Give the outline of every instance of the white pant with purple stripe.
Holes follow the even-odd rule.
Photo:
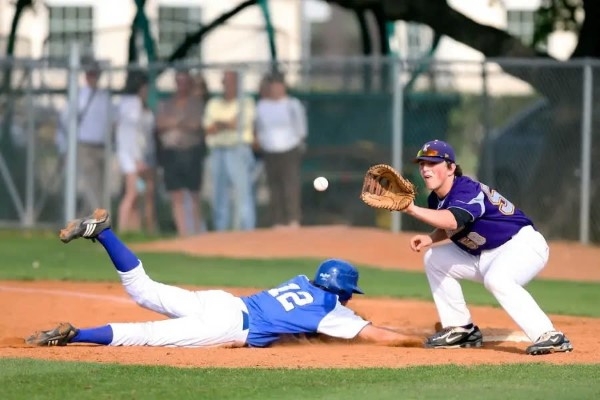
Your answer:
[[[113,334],[112,346],[155,346],[178,347],[239,347],[244,346],[248,334],[246,318],[244,323],[243,313],[248,311],[241,299],[221,290],[191,291],[153,281],[147,274],[141,264],[129,272],[119,273],[123,286],[134,301],[141,306],[165,315],[168,319],[151,322],[135,323],[111,323]]]
[[[463,326],[472,322],[470,313],[468,309],[458,280],[465,279],[480,282],[492,293],[502,307],[533,342],[544,333],[555,329],[551,321],[528,292],[523,287],[537,275],[546,265],[549,255],[549,248],[544,237],[531,226],[525,226],[512,239],[498,248],[482,252],[480,256],[471,255],[452,243],[431,247],[424,256],[426,272],[442,326]]]

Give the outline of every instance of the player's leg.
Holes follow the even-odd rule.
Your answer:
[[[250,146],[246,144],[240,144],[236,146],[229,148],[226,154],[226,163],[225,167],[228,178],[232,185],[233,193],[233,212],[232,225],[234,230],[251,230],[255,228],[256,224],[256,212],[255,208],[252,175],[255,160]]]
[[[226,157],[229,149],[225,148],[212,148],[209,157],[210,173],[212,188],[212,219],[214,230],[219,231],[224,231],[230,228],[231,221],[230,206],[230,198],[229,194],[231,182],[227,173],[227,164]]]
[[[477,269],[478,257],[466,253],[452,243],[438,246],[429,249],[424,255],[425,270],[439,315],[442,326],[459,326],[471,323],[471,316],[466,304],[459,280],[465,279],[481,281],[482,277]]]
[[[196,292],[154,281],[146,273],[141,262],[136,268],[126,272],[118,272],[122,283],[126,291],[132,299],[140,306],[172,318],[198,314],[198,299]]]
[[[61,324],[53,330],[38,332],[26,339],[27,344],[41,346],[62,346],[72,343],[88,343],[117,346],[156,346],[201,347],[220,346],[239,347],[245,343],[248,332],[248,318],[244,318],[241,300],[225,292],[216,292],[205,294],[207,304],[211,303],[211,307],[200,315],[152,322],[134,323],[114,323],[92,328],[78,329],[67,323]]]
[[[103,149],[95,146],[90,146],[83,143],[78,143],[78,185],[82,190],[82,196],[88,209],[94,209],[100,206],[100,202],[104,193],[104,182],[103,175],[105,159]]]
[[[209,320],[196,317],[185,317],[160,321],[139,323],[118,323],[110,325],[113,331],[113,338],[110,345],[115,346],[164,346],[187,347],[211,347],[216,346],[239,347],[244,345],[246,337],[243,333],[241,312],[237,312],[234,319],[224,315]]]
[[[481,282],[482,278],[477,269],[478,257],[466,253],[450,242],[449,244],[433,247],[426,252],[424,259],[426,273],[432,294],[443,329],[427,339],[425,347],[439,347],[443,348],[462,347],[478,347],[482,345],[482,336],[478,327],[474,325],[467,307],[459,280],[467,279]]]
[[[296,147],[285,154],[286,159],[283,164],[284,168],[284,177],[283,188],[285,201],[283,206],[287,209],[286,212],[287,224],[293,227],[299,225],[301,220],[301,171],[302,153],[300,148]]]
[[[569,351],[573,348],[562,332],[556,331],[549,317],[545,314],[531,295],[523,286],[532,280],[546,265],[549,254],[549,248],[543,236],[531,227],[524,228],[507,243],[495,250],[481,254],[480,270],[484,278],[484,285],[495,297],[504,309],[531,340],[540,345],[527,351],[532,354],[540,354],[557,351]]]
[[[269,195],[271,200],[269,204],[269,209],[271,216],[271,222],[273,227],[281,227],[287,223],[284,212],[285,202],[284,194],[282,188],[284,184],[281,178],[281,171],[279,167],[279,153],[264,153],[264,159],[267,181],[269,189]]]
[[[198,297],[195,292],[153,281],[146,273],[139,259],[117,236],[110,228],[110,217],[107,211],[102,209],[97,209],[92,215],[69,223],[60,233],[61,240],[68,242],[74,239],[82,237],[99,241],[105,249],[112,261],[128,294],[141,306],[171,317],[179,317],[197,314],[199,304]]]

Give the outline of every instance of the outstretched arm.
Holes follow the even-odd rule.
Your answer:
[[[453,230],[458,228],[458,223],[453,213],[447,209],[437,210],[417,206],[413,203],[407,208],[403,212],[435,228],[445,230]]]
[[[335,308],[320,321],[317,332],[330,337],[345,340],[350,340],[389,346],[408,347],[422,347],[424,343],[424,338],[412,335],[407,335],[392,329],[374,325],[367,319],[359,316],[351,309],[338,302]]]
[[[423,345],[424,339],[418,336],[412,335],[406,335],[388,328],[381,327],[369,324],[362,329],[357,336],[358,339],[372,343],[386,346],[399,347],[422,347]]]

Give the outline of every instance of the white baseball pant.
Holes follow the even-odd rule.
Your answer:
[[[466,279],[483,283],[487,290],[492,293],[502,307],[530,339],[534,341],[545,332],[554,330],[552,323],[533,298],[523,287],[543,269],[547,262],[549,254],[549,249],[545,238],[531,226],[522,228],[511,240],[499,247],[491,250],[483,251],[480,256],[471,255],[452,243],[431,247],[424,256],[426,273],[442,326],[445,327],[466,325],[472,322],[471,316],[466,304],[459,280]]]
[[[118,273],[127,292],[136,303],[143,307],[170,317],[170,319],[138,323],[111,323],[113,334],[112,346],[154,346],[177,347],[240,347],[245,344],[248,332],[244,325],[243,311],[247,313],[247,308],[241,299],[221,290],[192,291],[156,282],[149,277],[140,262],[139,266],[128,272]]]

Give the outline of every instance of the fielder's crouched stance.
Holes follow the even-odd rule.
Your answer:
[[[403,212],[435,228],[432,233],[414,235],[409,242],[414,251],[426,250],[424,258],[425,270],[443,329],[426,340],[425,347],[433,348],[481,347],[483,340],[482,333],[472,320],[464,298],[459,280],[465,279],[481,282],[525,333],[533,343],[526,350],[527,354],[535,355],[570,351],[574,348],[568,338],[554,327],[551,321],[524,287],[545,267],[549,254],[549,249],[545,239],[534,227],[533,222],[519,209],[501,194],[484,184],[463,176],[461,168],[456,163],[454,149],[447,143],[437,139],[424,144],[414,161],[419,164],[419,171],[427,189],[431,190],[427,208],[414,205],[415,192],[413,184],[388,165],[377,165],[370,168],[365,177],[361,198],[370,206]],[[447,239],[451,242],[429,247]]]
[[[87,329],[77,329],[69,323],[63,323],[51,330],[37,332],[25,340],[27,344],[45,346],[63,346],[69,343],[90,343],[115,346],[237,347],[265,347],[289,335],[317,333],[340,339],[356,339],[391,346],[422,346],[422,339],[414,336],[408,336],[386,328],[375,326],[357,315],[345,306],[354,293],[363,293],[358,286],[359,274],[355,267],[344,261],[336,259],[326,260],[318,268],[312,281],[303,275],[297,276],[275,288],[244,297],[238,297],[221,290],[191,291],[153,281],[146,273],[140,261],[117,237],[110,228],[110,219],[107,211],[98,209],[91,216],[73,221],[60,232],[60,238],[65,243],[80,237],[97,240],[103,245],[117,270],[125,289],[132,299],[141,306],[168,316],[167,320],[139,323],[115,323]]]

